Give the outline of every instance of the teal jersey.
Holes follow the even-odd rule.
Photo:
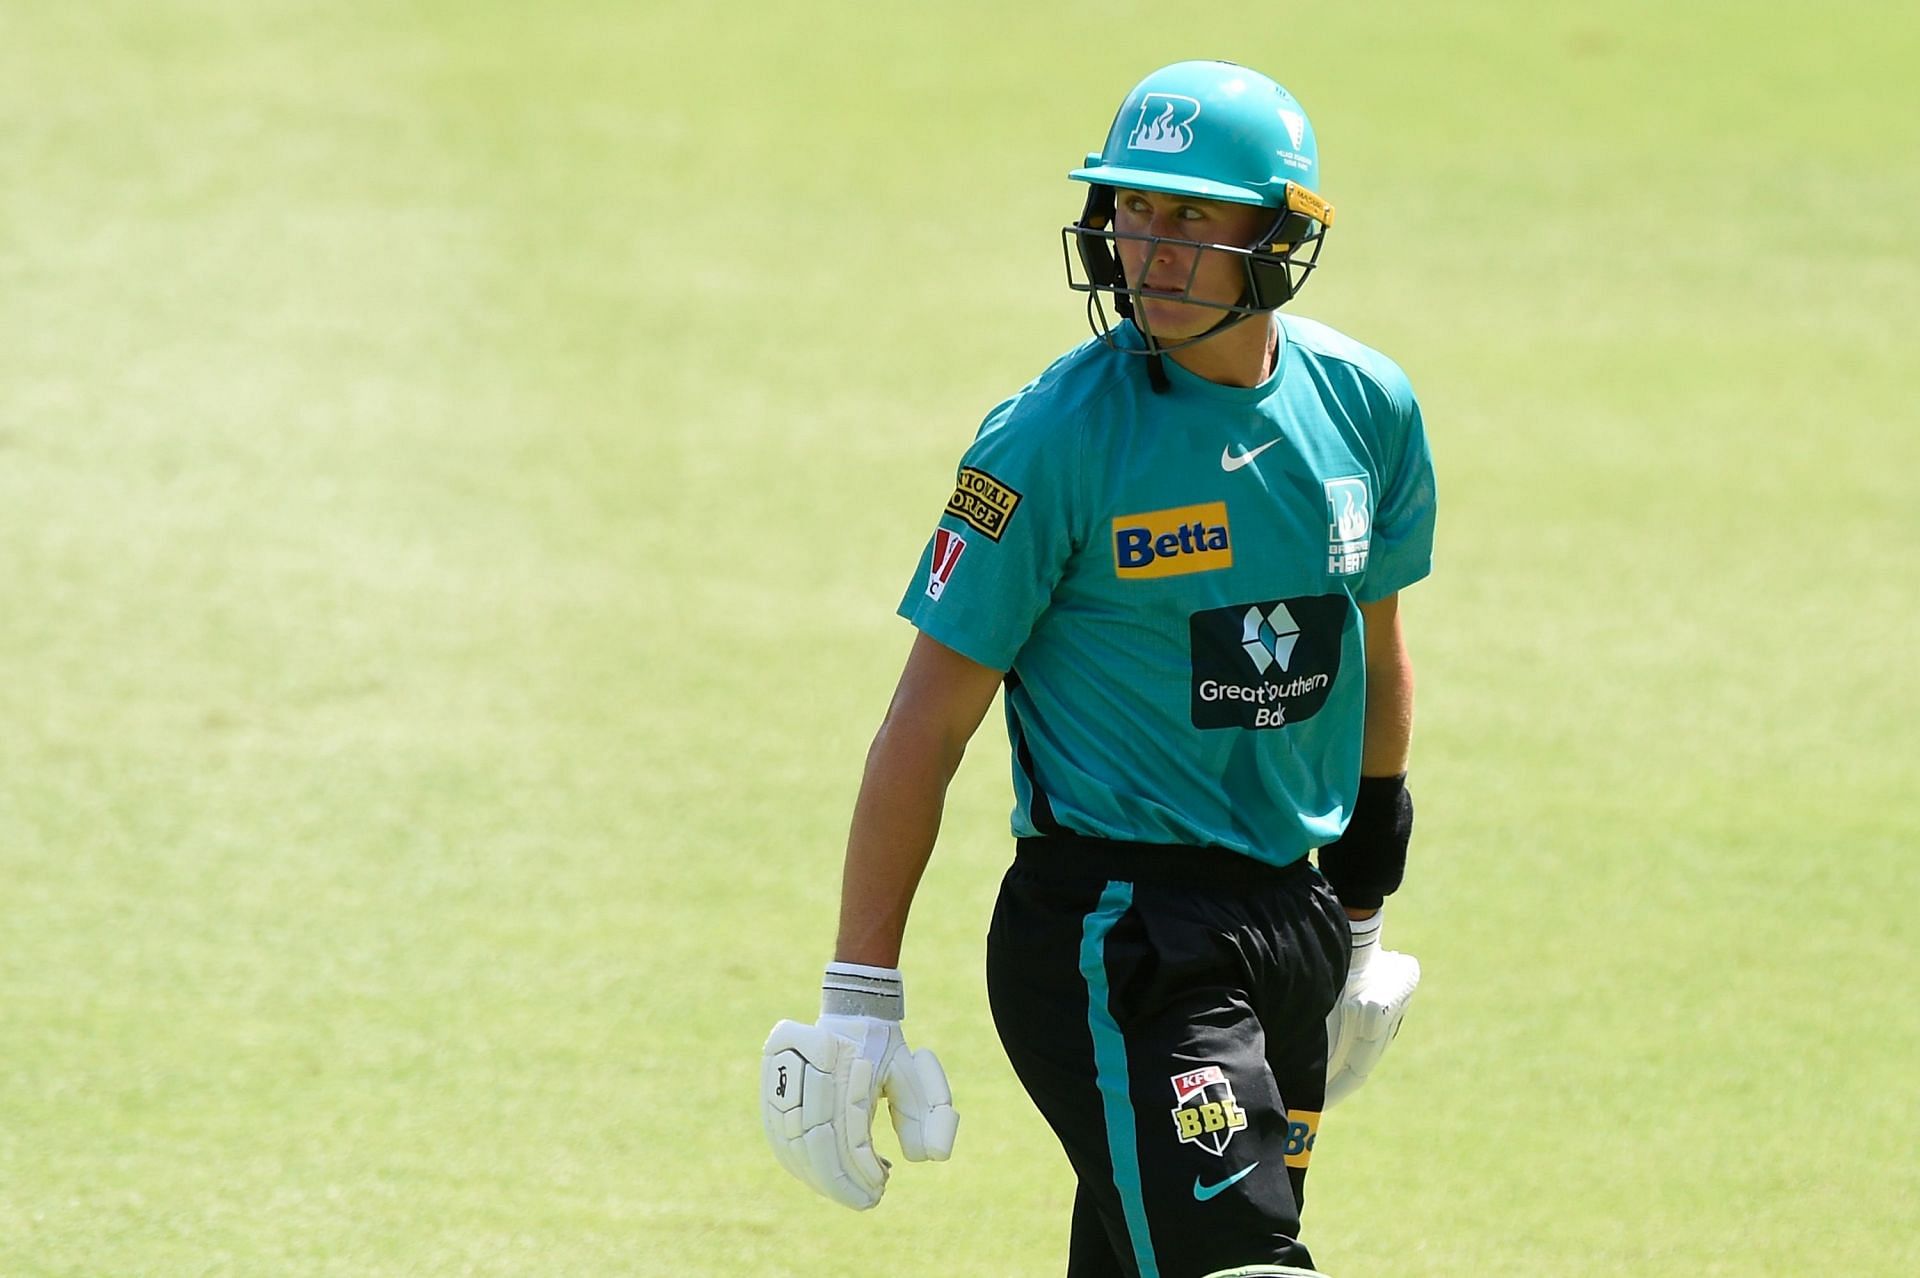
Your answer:
[[[1154,393],[1141,358],[1090,340],[989,414],[961,462],[955,488],[899,612],[930,637],[980,664],[1008,671],[1004,702],[1013,755],[1016,836],[1071,832],[1141,842],[1219,846],[1281,865],[1339,837],[1359,785],[1365,695],[1362,620],[1355,604],[1385,598],[1429,573],[1435,514],[1435,478],[1419,409],[1404,373],[1389,359],[1313,321],[1282,316],[1277,369],[1262,386],[1238,389],[1205,381],[1166,359],[1170,390]]]

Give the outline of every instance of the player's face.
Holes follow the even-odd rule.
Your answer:
[[[1122,189],[1116,192],[1115,230],[1122,236],[1161,236],[1157,243],[1125,238],[1117,239],[1117,251],[1129,285],[1151,291],[1133,301],[1154,335],[1164,343],[1204,334],[1223,319],[1221,310],[1173,299],[1183,293],[1221,307],[1240,303],[1248,285],[1243,257],[1199,248],[1201,242],[1249,247],[1274,214],[1265,208],[1186,196]],[[1156,298],[1151,292],[1175,295]]]

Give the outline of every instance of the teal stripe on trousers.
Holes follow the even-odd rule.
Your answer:
[[[1115,1186],[1118,1191],[1132,1248],[1141,1278],[1159,1278],[1147,1217],[1141,1181],[1135,1113],[1131,1100],[1125,1041],[1109,1007],[1109,989],[1105,961],[1105,941],[1113,926],[1131,905],[1133,890],[1131,883],[1109,881],[1093,913],[1085,917],[1079,965],[1089,993],[1088,1019],[1093,1044],[1098,1088],[1101,1094]]]

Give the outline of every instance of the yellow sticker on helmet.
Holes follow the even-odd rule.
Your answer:
[[[1290,182],[1287,189],[1287,207],[1290,211],[1303,214],[1313,218],[1324,226],[1331,226],[1334,216],[1333,206],[1311,190]]]

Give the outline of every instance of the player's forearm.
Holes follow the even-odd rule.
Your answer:
[[[1383,777],[1404,774],[1408,770],[1413,723],[1414,693],[1413,669],[1405,647],[1396,648],[1392,659],[1368,667],[1361,775]]]
[[[938,834],[948,785],[964,751],[965,741],[950,742],[929,726],[889,714],[870,749],[852,823],[844,866],[836,960],[896,968],[909,909]]]
[[[1413,719],[1414,676],[1400,620],[1397,595],[1362,606],[1366,627],[1366,694],[1363,723],[1362,776],[1374,778],[1402,777],[1408,770]],[[1370,906],[1345,905],[1350,918],[1357,921],[1372,918],[1378,911]]]
[[[1363,776],[1388,777],[1404,774],[1408,769],[1414,712],[1414,673],[1400,618],[1397,595],[1362,607],[1366,623],[1364,732],[1361,771]]]

